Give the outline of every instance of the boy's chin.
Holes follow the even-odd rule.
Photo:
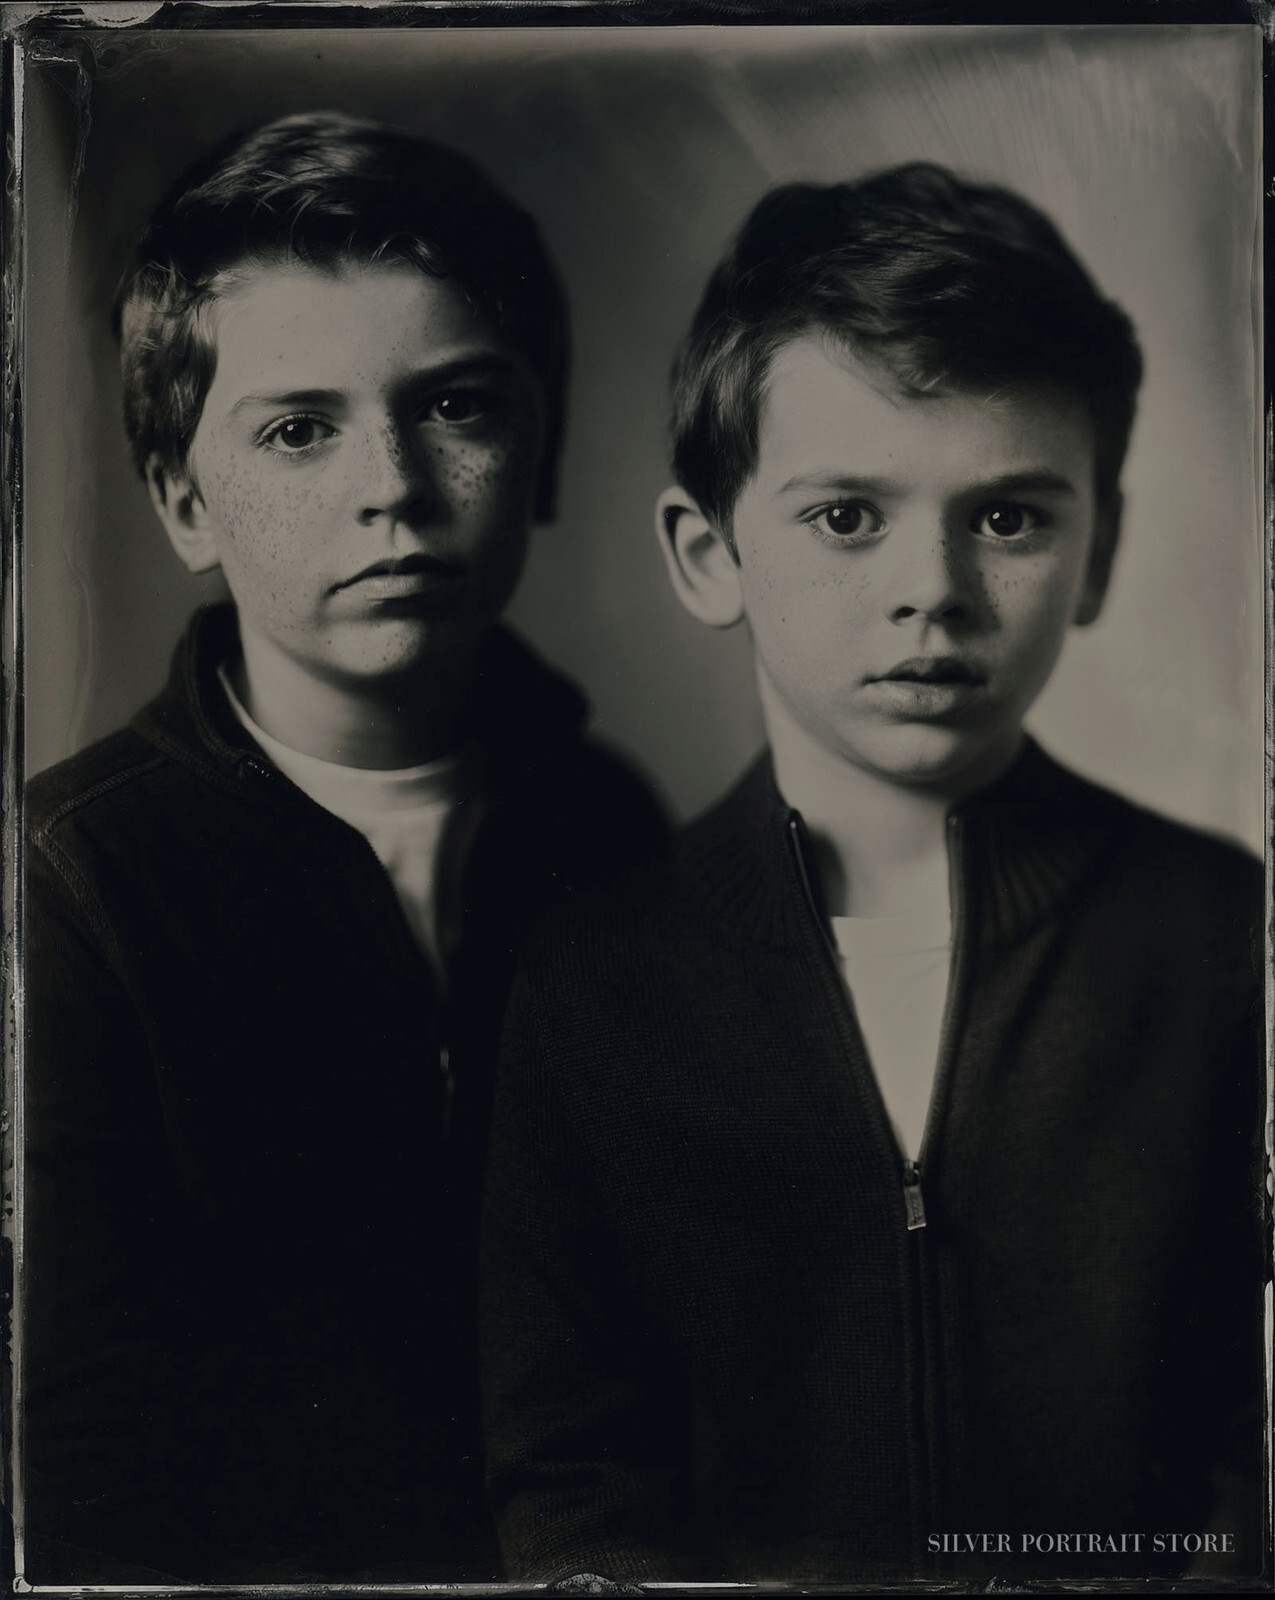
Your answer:
[[[1023,738],[1019,727],[976,735],[969,730],[925,724],[905,724],[872,730],[871,737],[853,737],[839,752],[849,763],[878,779],[917,792],[953,799],[992,782],[1012,761]]]
[[[342,629],[331,638],[327,664],[333,676],[366,683],[390,682],[433,671],[445,675],[451,670],[462,670],[471,664],[475,653],[491,624],[472,619],[424,619],[417,617],[387,617],[377,621]]]

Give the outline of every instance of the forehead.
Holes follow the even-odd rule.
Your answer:
[[[429,366],[510,353],[498,334],[453,281],[431,277],[407,264],[350,262],[331,268],[289,262],[249,265],[234,272],[207,312],[205,330],[216,350],[216,370],[208,401],[237,391],[246,394],[265,381],[273,390],[345,388],[362,383],[383,383]]]
[[[919,396],[905,393],[885,368],[860,360],[830,334],[808,333],[791,340],[778,349],[769,367],[758,418],[758,483],[773,488],[796,471],[885,476],[918,485],[957,486],[963,481],[1045,468],[1075,479],[1078,486],[1092,477],[1094,458],[1093,430],[1088,411],[1077,396],[1049,384],[1009,384],[992,391],[946,388]]]

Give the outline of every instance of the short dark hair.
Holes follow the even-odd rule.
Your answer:
[[[757,465],[759,414],[771,362],[779,346],[811,330],[825,331],[862,359],[883,367],[907,396],[1033,381],[1053,382],[1077,394],[1089,409],[1096,440],[1095,491],[1101,503],[1115,496],[1133,422],[1143,362],[1132,324],[1123,310],[1100,294],[1053,224],[1035,206],[1004,188],[964,181],[938,165],[917,162],[835,185],[791,184],[772,191],[756,206],[710,281],[674,367],[672,406],[673,464],[677,480],[714,524],[729,534],[734,505]]]
[[[552,516],[564,413],[568,338],[565,297],[534,220],[499,190],[477,165],[453,150],[395,128],[332,111],[289,116],[235,136],[188,169],[153,212],[115,299],[113,321],[123,366],[125,423],[136,467],[144,476],[153,457],[169,470],[183,470],[217,362],[206,314],[230,272],[246,263],[294,260],[327,268],[349,260],[405,262],[432,276],[453,280],[529,364],[544,388],[545,442],[534,512],[542,520]]]

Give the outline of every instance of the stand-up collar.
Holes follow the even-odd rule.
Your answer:
[[[133,727],[173,759],[225,780],[261,754],[235,716],[217,679],[217,666],[237,658],[240,648],[236,614],[232,605],[223,603],[199,609],[174,651],[169,679],[163,692],[134,717]],[[475,678],[472,717],[475,741],[488,752],[491,771],[511,772],[537,764],[561,744],[578,737],[590,709],[583,696],[508,630],[496,627],[484,643]]]
[[[206,606],[196,612],[173,653],[168,681],[160,695],[141,709],[133,719],[133,726],[174,760],[202,768],[235,769],[254,753],[259,754],[228,702],[217,679],[217,667],[237,659],[240,649],[236,613],[229,603]]]
[[[1136,813],[1130,803],[1068,772],[1028,737],[1016,762],[994,784],[952,808],[959,870],[965,874],[966,902],[977,914],[979,943],[1015,943],[1058,909],[1114,849]],[[783,946],[799,938],[804,916],[796,851],[808,846],[799,814],[788,806],[778,791],[769,752],[764,752],[716,810],[686,831],[682,845],[686,867],[725,917],[744,937]]]

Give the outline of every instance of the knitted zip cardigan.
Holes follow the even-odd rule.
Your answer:
[[[780,799],[765,759],[716,811],[685,833],[673,871],[624,895],[575,903],[532,943],[513,999],[497,1101],[486,1208],[484,1369],[489,1485],[511,1576],[547,1578],[586,1571],[620,1581],[730,1579],[843,1583],[915,1578],[1138,1576],[1181,1569],[1185,1555],[1152,1547],[1155,1533],[1206,1529],[1215,1469],[1231,1468],[1229,1575],[1257,1571],[1253,1494],[1261,1458],[1259,867],[1238,849],[1151,815],[1068,773],[1031,744],[1008,776],[949,816],[955,935],[951,995],[930,1121],[917,1172],[899,1154],[805,871],[801,823]],[[1144,1535],[1139,1544],[1042,1555],[1025,1537],[1055,1532]],[[992,1553],[952,1557],[944,1533],[992,1532]]]
[[[537,915],[573,888],[598,885],[663,841],[662,817],[629,769],[584,738],[584,698],[503,629],[487,641],[472,706],[488,805],[456,889],[459,930],[446,997],[439,996],[383,868],[365,839],[274,771],[234,718],[215,671],[239,649],[234,615],[227,606],[201,611],[176,653],[169,687],[125,729],[33,780],[26,809],[25,990],[22,1470],[26,1579],[36,1583],[341,1581],[369,1571],[426,1581],[494,1579],[500,1562],[481,1504],[472,1294],[482,1157],[500,1027],[517,945]]]

